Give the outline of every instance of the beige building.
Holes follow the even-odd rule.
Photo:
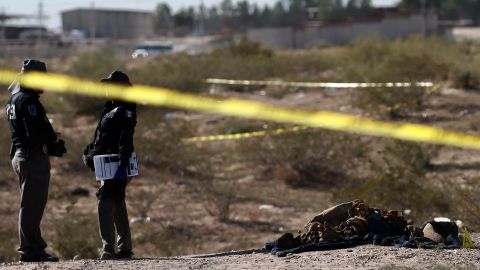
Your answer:
[[[388,39],[392,39],[399,38],[414,34],[425,35],[437,32],[438,26],[438,19],[436,14],[432,12],[425,14],[413,13],[405,14],[393,12],[384,12],[380,16],[366,20],[361,20],[353,22],[338,23],[334,24],[318,25],[311,24],[301,28],[286,27],[280,28],[248,29],[246,36],[249,39],[261,43],[266,46],[278,49],[285,49],[306,48],[326,44],[341,44],[348,43],[356,39],[366,37],[378,37]]]
[[[109,9],[87,8],[79,8],[62,12],[62,25],[64,33],[68,33],[74,30],[81,31],[89,38],[131,39],[152,37],[154,33],[153,24],[153,13],[147,11],[125,10]]]

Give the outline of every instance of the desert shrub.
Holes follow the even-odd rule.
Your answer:
[[[107,48],[103,48],[98,50],[85,52],[77,56],[67,69],[67,73],[70,75],[81,78],[95,81],[99,81],[110,73],[115,70],[125,70],[125,66],[124,62],[116,58],[113,52]],[[70,106],[73,111],[80,114],[98,114],[104,104],[100,99],[89,97],[70,94],[60,95]]]
[[[157,86],[198,93],[204,92],[208,89],[203,80],[209,77],[256,80],[278,78],[286,80],[309,80],[330,79],[338,77],[335,73],[328,73],[327,71],[336,67],[340,64],[340,53],[331,51],[311,50],[299,53],[278,54],[269,49],[262,47],[259,43],[244,40],[216,49],[211,53],[203,55],[190,55],[182,54],[158,57],[141,66],[134,67],[129,71],[135,82],[148,85]],[[229,88],[238,89],[249,91],[253,87],[233,86]]]
[[[199,230],[198,230],[192,226],[178,224],[174,225],[160,226],[154,223],[143,223],[133,226],[138,226],[133,230],[138,233],[133,235],[133,241],[138,245],[143,246],[146,251],[144,255],[149,256],[176,256],[196,253],[201,247],[200,237],[198,236]]]
[[[451,80],[454,87],[464,88],[469,89],[474,89],[480,87],[480,47],[477,43],[470,41],[464,41],[457,44],[461,50],[463,54],[462,58],[457,59],[458,64],[460,65],[460,69],[456,70],[456,72]]]
[[[129,194],[129,205],[133,213],[137,215],[137,217],[145,218],[150,216],[151,211],[154,204],[158,198],[158,192],[150,188],[146,189],[142,188],[138,188],[133,190]]]
[[[273,50],[264,47],[259,43],[250,41],[250,40],[243,39],[224,47],[215,50],[212,54],[218,54],[222,56],[240,57],[257,56],[262,56],[269,57],[273,56]]]
[[[478,89],[480,86],[480,60],[478,56],[472,58],[474,59],[465,63],[462,69],[453,80],[453,86],[461,88],[470,89]]]
[[[82,78],[98,81],[102,78],[111,73],[113,70],[120,69],[120,70],[125,69],[125,63],[117,58],[115,56],[113,51],[107,48],[102,48],[97,50],[85,52],[78,55],[70,65],[67,71],[69,75],[70,74]]]
[[[197,92],[202,92],[204,88],[203,79],[205,79],[208,73],[208,70],[212,68],[206,65],[205,60],[205,56],[191,56],[184,54],[178,54],[154,59],[139,67],[131,68],[130,73],[131,77],[135,79],[135,83],[160,87],[164,87],[182,91]]]
[[[100,236],[98,232],[97,217],[93,214],[83,214],[71,207],[68,211],[62,218],[57,221],[55,229],[55,234],[52,243],[53,248],[57,251],[62,258],[67,259],[72,259],[77,255],[84,259],[92,259],[98,257],[98,250],[101,246]]]
[[[450,210],[451,200],[438,183],[439,179],[432,181],[427,179],[427,173],[431,171],[430,160],[437,155],[438,147],[400,141],[387,140],[382,146],[382,150],[377,152],[377,156],[370,156],[364,161],[370,163],[371,170],[368,176],[361,179],[356,179],[334,191],[334,195],[335,199],[341,201],[356,198],[364,199],[372,205],[380,205],[384,207],[395,209],[408,209],[412,210],[412,218],[420,220],[424,218],[430,218],[437,213],[446,213]]]
[[[219,134],[229,134],[246,133],[250,132],[261,131],[263,128],[264,124],[263,122],[245,119],[231,119],[221,124],[219,128]]]
[[[228,222],[230,219],[230,214],[232,209],[232,205],[238,201],[238,185],[235,179],[229,179],[217,180],[213,178],[208,178],[206,179],[201,179],[198,183],[197,189],[200,193],[202,198],[202,204],[207,213],[214,217],[221,222]]]
[[[84,147],[93,140],[94,131],[93,130],[82,137],[77,134],[71,134],[76,131],[74,131],[68,134],[66,133],[61,133],[66,145],[67,151],[64,157],[62,169],[60,173],[63,174],[67,174],[71,173],[78,174],[81,172],[86,173],[91,173],[90,169],[83,163],[81,156],[83,153]]]
[[[462,63],[458,61],[462,59],[462,50],[453,43],[451,43],[444,39],[435,37],[429,38],[425,38],[418,36],[412,36],[404,39],[398,39],[394,41],[387,41],[376,38],[360,39],[352,44],[346,54],[345,59],[344,75],[346,79],[358,81],[412,81],[437,80],[448,79],[453,73]]]
[[[178,90],[198,93],[206,91],[207,88],[203,80],[209,77],[234,78],[253,79],[263,77],[271,72],[272,68],[271,62],[272,56],[272,51],[263,48],[257,43],[243,41],[238,43],[234,43],[216,50],[210,54],[191,56],[193,55],[181,54],[158,58],[148,62],[140,67],[132,68],[131,73],[138,83],[156,86],[171,88]]]
[[[18,259],[18,254],[16,248],[18,245],[18,233],[15,224],[7,225],[6,222],[2,222],[0,228],[0,262],[9,262],[14,261]]]
[[[242,41],[217,49],[211,53],[207,62],[215,67],[210,76],[222,78],[245,79],[261,79],[270,76],[273,72],[275,67],[273,60],[275,56],[272,50],[265,48],[258,43],[253,42],[246,40],[242,40]]]
[[[289,51],[284,53],[278,52],[273,59],[273,63],[274,67],[272,77],[290,81],[302,81],[325,82],[338,81],[342,79],[342,74],[338,71],[342,66],[342,59],[344,52],[344,48],[322,49],[324,50],[314,49],[306,50],[295,52]]]
[[[359,82],[398,82],[435,81],[452,79],[458,74],[463,64],[464,55],[458,46],[441,38],[425,38],[417,36],[413,36],[408,38],[391,41],[381,40],[377,38],[362,39],[355,42],[351,45],[345,55],[345,61],[342,68],[343,76],[346,81]],[[396,110],[408,110],[420,108],[423,104],[427,91],[423,88],[411,87],[413,88],[384,88],[360,89],[354,92],[353,103],[360,108],[372,112],[378,112],[398,104],[403,105]]]
[[[254,140],[243,142],[239,151],[246,155],[246,159],[264,168],[264,175],[260,178],[273,178],[280,180],[293,187],[309,187],[321,185],[326,186],[336,185],[349,178],[349,172],[353,170],[358,164],[359,158],[364,154],[363,143],[356,137],[346,134],[340,134],[333,132],[316,129],[308,129],[303,131],[287,133],[276,136],[265,137],[258,140]],[[341,143],[345,141],[349,141],[349,143]]]
[[[447,194],[449,194],[452,198],[452,218],[461,219],[470,230],[477,231],[480,227],[480,207],[478,203],[480,196],[480,183],[478,178],[471,178],[466,180],[452,179],[444,183],[443,188]]]
[[[0,157],[0,186],[5,185],[12,182],[11,179],[13,177],[13,173],[11,165],[11,161],[9,155],[11,143],[9,128],[6,120],[0,117],[0,129],[4,131],[0,135],[0,149],[5,152]],[[4,111],[0,111],[0,113],[4,113]]]
[[[154,111],[143,113],[138,122],[138,126],[136,130],[136,136],[137,140],[141,140],[141,143],[136,144],[139,155],[139,158],[144,165],[154,167],[159,171],[167,171],[173,173],[184,173],[187,168],[203,155],[196,150],[196,145],[185,144],[182,139],[191,137],[193,133],[192,129],[194,128],[190,123],[180,118],[173,120],[166,120],[163,114],[155,114]]]

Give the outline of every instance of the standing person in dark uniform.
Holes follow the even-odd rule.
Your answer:
[[[133,256],[130,228],[125,199],[125,191],[127,184],[127,168],[129,165],[129,160],[134,150],[133,139],[136,122],[136,104],[115,100],[106,102],[97,130],[98,135],[95,139],[94,143],[96,155],[107,154],[119,154],[120,161],[120,165],[113,179],[103,181],[97,193],[98,203],[98,215],[100,234],[103,244],[103,251],[100,259],[127,259]],[[101,82],[131,86],[130,80],[126,74],[120,71],[115,71],[108,76]],[[115,254],[115,228],[118,235],[118,248],[119,252]]]
[[[11,133],[12,143],[10,154],[14,171],[19,181],[21,197],[21,207],[19,213],[19,234],[20,246],[18,250],[20,254],[20,261],[30,262],[47,261],[56,262],[58,258],[44,252],[47,245],[41,235],[40,226],[41,221],[47,201],[50,176],[50,163],[47,150],[47,145],[51,145],[60,141],[60,133],[56,133],[52,127],[46,115],[44,108],[38,99],[43,90],[27,88],[15,81],[9,88],[11,96],[6,108],[7,117]],[[33,71],[46,72],[46,66],[43,62],[29,59],[24,61],[21,74]]]

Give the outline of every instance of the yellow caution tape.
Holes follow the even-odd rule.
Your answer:
[[[310,128],[311,127],[298,126],[293,128],[285,129],[278,129],[267,131],[261,131],[241,133],[216,135],[192,137],[184,140],[186,142],[199,142],[212,141],[233,140],[242,139],[256,137],[260,137],[270,135],[277,135],[286,133],[302,131]]]
[[[474,248],[474,244],[472,239],[468,231],[466,229],[463,234],[463,239],[462,248]]]
[[[286,86],[293,87],[316,88],[396,88],[417,87],[421,87],[428,88],[434,85],[432,82],[394,82],[372,83],[348,83],[326,82],[291,82],[279,80],[275,81],[247,80],[235,80],[214,78],[210,78],[205,80],[205,82],[211,84],[234,85],[259,85],[264,86],[268,85],[273,86]]]
[[[92,96],[105,97],[106,92],[110,98],[116,98],[132,102],[145,103],[151,105],[164,106],[222,114],[232,116],[296,124],[302,126],[316,127],[339,131],[343,131],[413,141],[448,145],[476,149],[480,149],[480,137],[452,132],[417,124],[402,124],[371,120],[349,115],[324,111],[318,112],[312,112],[276,107],[256,102],[231,99],[222,100],[214,98],[197,96],[177,92],[168,89],[143,86],[136,86],[130,87],[115,85],[109,85],[101,83],[88,81],[62,75],[30,72],[21,76],[14,72],[8,71],[0,71],[0,82],[7,84],[17,78],[24,86],[32,88],[44,88],[51,91],[63,93],[73,93]]]
[[[200,142],[213,141],[234,140],[243,139],[256,137],[260,137],[270,135],[278,135],[286,133],[296,132],[304,130],[310,127],[295,127],[288,129],[279,129],[268,131],[261,131],[230,134],[212,135],[192,137],[184,140],[186,142]],[[440,89],[441,85],[439,84],[435,84],[427,91],[427,97],[431,95]],[[400,108],[407,104],[396,104],[396,105],[388,107],[380,112],[389,112]]]

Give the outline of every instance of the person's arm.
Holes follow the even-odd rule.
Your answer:
[[[120,121],[121,127],[119,141],[119,151],[120,163],[119,168],[115,174],[114,179],[127,180],[127,173],[129,165],[129,160],[131,156],[134,149],[133,143],[133,139],[134,131],[136,123],[136,116],[135,111],[127,110],[121,111]]]
[[[133,139],[136,123],[136,113],[135,111],[127,109],[121,112],[122,116],[122,128],[120,132],[119,142],[119,146],[120,166],[125,168],[129,165],[129,160],[134,150]]]

